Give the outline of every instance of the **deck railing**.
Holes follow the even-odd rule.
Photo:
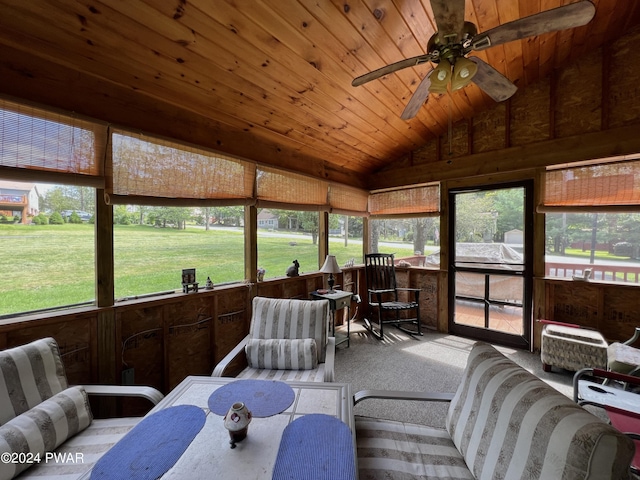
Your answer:
[[[585,269],[591,269],[591,274],[590,279],[598,280],[633,283],[640,283],[640,265],[636,266],[609,264],[583,264],[552,262],[546,262],[545,276],[549,277],[572,278],[574,276],[579,277],[583,275]]]

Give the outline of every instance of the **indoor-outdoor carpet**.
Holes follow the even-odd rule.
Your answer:
[[[351,384],[353,393],[364,389],[405,390],[427,392],[455,392],[460,382],[467,358],[476,340],[425,329],[424,336],[414,338],[395,328],[385,329],[385,337],[383,341],[378,340],[366,330],[361,321],[351,322],[350,346],[344,343],[336,348],[335,369],[335,381]],[[384,419],[416,423],[441,428],[445,427],[444,419],[448,408],[448,403],[443,403],[369,399],[354,406],[354,414]],[[555,368],[550,372],[543,372],[539,353],[495,345],[500,352],[568,397],[573,399],[572,372]],[[346,324],[336,328],[336,332],[346,335]]]
[[[232,405],[237,402],[243,402],[253,417],[267,417],[278,414],[284,411],[294,402],[295,394],[291,387],[285,383],[280,381],[258,380],[244,379],[229,383],[215,390],[208,400],[208,405],[212,413],[222,416],[226,415]]]
[[[356,478],[353,440],[350,428],[340,420],[334,417],[322,414],[309,414],[296,419],[285,428],[282,437],[271,480],[352,480]]]
[[[181,456],[205,424],[206,416],[202,408],[191,405],[180,405],[161,410],[143,419],[126,435],[107,452],[94,466],[91,475],[91,479],[126,480],[126,479],[155,480],[168,471]]]

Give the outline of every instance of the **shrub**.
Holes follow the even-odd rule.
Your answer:
[[[55,212],[50,216],[49,220],[49,224],[59,225],[63,225],[64,224],[64,220],[62,216],[59,212]]]
[[[613,251],[616,256],[632,257],[633,253],[633,245],[628,242],[622,242],[616,243],[613,247]]]
[[[81,224],[82,222],[81,218],[80,217],[76,211],[73,211],[69,217],[68,218],[68,222],[74,224]]]
[[[36,225],[47,225],[49,222],[47,216],[42,213],[41,213],[34,217],[33,216],[32,222]]]

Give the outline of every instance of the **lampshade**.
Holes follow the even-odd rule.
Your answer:
[[[478,67],[474,62],[464,57],[461,57],[457,59],[453,69],[453,76],[451,82],[452,92],[468,85],[477,72]]]
[[[341,270],[336,260],[335,255],[327,255],[324,263],[319,272],[332,274],[335,273],[340,273]]]
[[[447,87],[451,77],[451,65],[448,60],[442,60],[429,76],[430,80],[429,93],[435,93],[442,94],[447,93]]]

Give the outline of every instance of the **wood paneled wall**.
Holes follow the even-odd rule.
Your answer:
[[[370,189],[385,188],[418,183],[475,177],[542,167],[550,165],[622,155],[634,155],[640,152],[640,84],[636,81],[640,76],[640,49],[633,49],[640,39],[640,29],[636,29],[615,42],[593,52],[587,60],[579,60],[553,72],[550,76],[519,90],[511,99],[467,120],[452,126],[451,141],[446,133],[396,161],[393,165],[372,176],[369,183]]]
[[[308,298],[310,292],[323,287],[324,278],[320,273],[291,278],[278,278],[259,283],[217,287],[213,290],[187,294],[178,293],[162,297],[132,301],[106,308],[86,308],[0,321],[0,350],[52,335],[60,345],[68,378],[71,384],[99,383],[98,367],[97,328],[98,317],[108,311],[113,312],[116,322],[116,362],[112,366],[114,378],[121,380],[123,370],[133,369],[135,384],[153,386],[166,393],[172,389],[187,375],[209,375],[215,366],[248,332],[251,310],[251,299],[256,295],[284,298]],[[638,324],[637,286],[594,282],[577,282],[564,280],[538,279],[543,286],[545,308],[537,313],[536,317],[574,323],[597,329],[610,341],[627,339]],[[399,286],[421,288],[421,314],[423,325],[428,329],[444,331],[441,315],[446,312],[440,300],[447,272],[419,267],[397,268]],[[351,313],[361,318],[367,313],[367,298],[363,267],[345,268],[336,281],[347,290],[360,294],[363,303],[352,305]],[[128,413],[140,413],[149,407],[137,401],[131,401],[122,407]],[[539,340],[540,326],[536,324],[535,338]],[[239,364],[234,366],[237,371],[245,365]]]

